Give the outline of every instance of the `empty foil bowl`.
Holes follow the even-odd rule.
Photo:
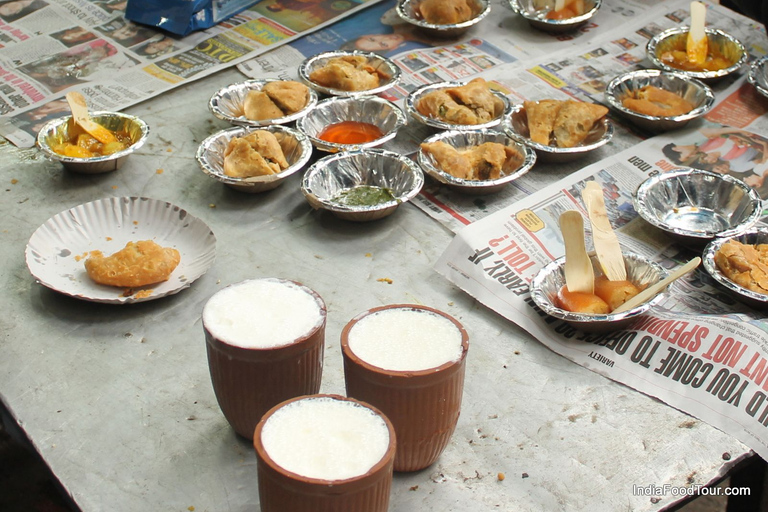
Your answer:
[[[308,99],[304,108],[292,114],[263,120],[251,120],[246,117],[243,110],[246,97],[251,90],[259,91],[268,83],[282,81],[277,79],[266,79],[264,80],[250,80],[229,85],[217,91],[211,98],[208,105],[211,112],[217,118],[235,125],[246,126],[268,126],[274,124],[287,124],[303,116],[315,106],[318,100],[318,94],[308,87]]]
[[[512,107],[509,113],[505,118],[502,125],[504,132],[512,138],[534,149],[538,157],[542,162],[557,163],[569,162],[578,159],[608,143],[614,135],[614,126],[606,116],[594,124],[587,137],[580,145],[568,148],[540,144],[531,140],[526,111],[523,104],[519,104]]]
[[[755,61],[751,64],[747,79],[749,83],[753,85],[759,93],[768,98],[768,57],[764,57]]]
[[[768,295],[752,290],[738,284],[726,276],[718,267],[715,261],[715,256],[724,244],[730,240],[734,240],[746,244],[756,245],[761,244],[768,244],[768,229],[763,228],[761,229],[750,229],[740,234],[729,237],[718,238],[712,241],[706,246],[702,258],[704,267],[709,274],[721,285],[731,292],[736,298],[756,309],[768,309]]]
[[[716,237],[728,237],[744,232],[757,222],[762,210],[761,201],[756,191],[741,181],[730,176],[697,169],[680,168],[649,178],[638,187],[633,198],[634,208],[643,219],[687,245],[699,247]]]
[[[359,222],[376,220],[392,214],[400,204],[409,200],[419,192],[424,182],[423,173],[416,163],[405,156],[381,149],[364,149],[329,155],[319,160],[308,169],[303,178],[301,188],[308,202],[313,208],[327,210],[340,218]],[[388,201],[372,205],[355,206],[342,204],[335,200],[340,194],[358,186],[371,186],[389,189],[394,198]]]
[[[497,126],[501,123],[505,115],[508,114],[511,104],[507,96],[498,91],[491,89],[491,92],[497,100],[495,107],[494,118],[488,122],[476,124],[455,124],[420,113],[417,108],[420,100],[427,94],[437,90],[460,87],[466,85],[466,83],[458,82],[441,82],[422,86],[410,93],[406,100],[406,112],[419,122],[432,127],[445,130],[475,130]]]
[[[626,328],[639,316],[645,313],[663,300],[663,292],[647,301],[625,312],[605,315],[569,312],[555,305],[555,300],[559,291],[565,284],[564,266],[566,257],[561,257],[542,268],[534,278],[530,286],[531,296],[537,306],[550,316],[560,319],[575,327],[587,332],[599,332],[616,331]],[[667,275],[667,271],[660,265],[642,256],[632,253],[625,253],[624,258],[628,280],[642,290],[664,279]],[[597,259],[594,255],[592,261],[596,278],[603,274]]]
[[[400,18],[413,25],[417,26],[421,31],[430,36],[441,38],[451,38],[459,36],[467,32],[470,28],[478,23],[490,13],[491,5],[489,0],[473,0],[469,3],[472,7],[473,17],[468,20],[459,23],[449,24],[438,24],[427,22],[420,13],[418,7],[421,0],[399,0],[396,7],[396,11]]]
[[[714,29],[705,29],[710,47],[715,49],[732,64],[722,69],[707,71],[691,71],[679,69],[664,61],[662,56],[665,52],[685,50],[689,31],[689,27],[675,27],[659,33],[650,40],[646,48],[648,57],[654,66],[666,71],[681,73],[693,78],[705,81],[711,81],[718,80],[738,71],[748,61],[748,54],[743,44],[732,36],[720,30]]]
[[[203,172],[230,187],[243,192],[256,193],[273,189],[282,184],[283,180],[295,173],[305,166],[311,157],[312,149],[311,143],[305,135],[297,130],[279,125],[274,125],[266,127],[236,127],[218,132],[206,138],[200,145],[196,153],[196,159]],[[232,177],[224,174],[223,168],[225,151],[230,141],[236,137],[243,137],[256,130],[265,130],[273,133],[280,144],[289,166],[288,168],[277,174],[240,178]]]
[[[405,115],[400,108],[387,100],[374,96],[364,96],[351,98],[336,97],[320,101],[314,109],[305,116],[298,120],[296,126],[309,137],[315,147],[323,151],[334,152],[378,146],[394,138],[401,127],[405,125],[406,121]],[[368,142],[352,143],[346,143],[334,142],[320,138],[325,130],[341,122],[364,123],[370,124],[380,129],[382,136]]]
[[[125,149],[110,155],[87,158],[68,157],[55,152],[52,147],[69,141],[68,127],[71,116],[57,118],[45,124],[38,133],[36,142],[38,147],[51,159],[60,161],[64,167],[70,171],[85,174],[98,174],[117,170],[124,164],[127,158],[145,143],[149,133],[149,126],[138,117],[118,112],[99,111],[90,113],[91,119],[111,131],[127,131],[133,143]]]
[[[318,54],[303,61],[298,69],[299,77],[310,87],[320,93],[333,96],[346,97],[355,97],[378,94],[394,86],[400,79],[401,71],[392,61],[375,53],[360,51],[332,51]],[[331,59],[346,56],[362,56],[366,58],[370,66],[377,70],[380,75],[379,86],[370,89],[353,91],[322,85],[312,80],[310,76],[314,71],[328,63]]]
[[[555,1],[543,2],[540,0],[508,0],[509,4],[513,11],[526,19],[534,28],[551,33],[560,33],[574,30],[583,25],[593,17],[597,12],[602,4],[602,0],[585,0],[585,13],[574,17],[562,19],[548,19],[547,15],[554,9]],[[541,8],[542,3],[548,6]]]
[[[479,145],[488,142],[495,142],[515,149],[523,156],[519,165],[509,168],[503,168],[500,178],[483,180],[474,180],[458,178],[440,168],[432,155],[422,149],[418,151],[418,161],[424,172],[439,182],[445,184],[450,188],[466,194],[480,195],[489,194],[497,192],[516,179],[528,172],[536,162],[536,155],[532,149],[506,136],[502,133],[486,129],[477,131],[448,131],[438,133],[424,140],[424,143],[442,141],[459,150]]]
[[[641,128],[653,132],[658,132],[676,129],[683,127],[690,121],[704,115],[710,111],[714,105],[715,97],[711,89],[701,81],[689,77],[681,73],[664,72],[657,70],[641,70],[631,72],[615,77],[608,85],[605,92],[607,102],[624,116]],[[653,116],[639,113],[623,105],[622,101],[627,97],[632,97],[634,92],[647,86],[653,86],[674,93],[693,104],[694,108],[688,113],[672,116]]]

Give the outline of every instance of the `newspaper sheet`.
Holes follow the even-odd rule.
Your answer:
[[[649,176],[673,168],[680,151],[688,152],[740,137],[766,143],[766,139],[746,131],[718,124],[650,139],[573,174],[460,230],[436,265],[436,270],[482,303],[522,327],[550,349],[587,368],[650,395],[703,420],[731,434],[768,460],[768,323],[763,312],[754,311],[724,293],[702,267],[672,285],[662,303],[626,330],[601,334],[588,334],[546,315],[531,302],[528,285],[541,267],[565,253],[557,219],[564,210],[579,210],[586,216],[580,195],[587,181],[594,180],[602,187],[610,220],[616,229],[623,250],[650,257],[670,270],[697,254],[676,245],[671,239],[642,220],[632,207],[632,195],[638,185]],[[751,176],[766,176],[766,161],[757,157],[751,164]]]
[[[70,90],[81,91],[92,110],[119,110],[252,57],[376,3],[381,0],[315,0],[299,2],[295,0],[263,0],[214,27],[179,38],[159,30],[128,21],[123,17],[126,0],[27,0],[2,2],[0,6],[0,115],[0,133],[16,145],[26,147],[33,145],[36,134],[45,122],[69,111],[63,96]]]

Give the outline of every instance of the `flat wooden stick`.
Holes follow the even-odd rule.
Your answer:
[[[583,218],[579,212],[574,210],[570,210],[562,213],[559,220],[565,247],[565,260],[564,271],[567,289],[571,292],[579,292],[594,293],[594,272],[591,261],[586,250],[584,238]]]
[[[669,276],[655,284],[650,286],[625,302],[611,312],[611,314],[620,313],[631,309],[649,300],[661,292],[674,281],[685,275],[693,270],[701,263],[701,257],[696,257],[670,274]]]
[[[594,181],[589,181],[582,193],[582,199],[587,209],[592,228],[593,242],[599,263],[609,281],[621,281],[626,280],[626,268],[618,239],[610,223],[605,206],[602,187]]]

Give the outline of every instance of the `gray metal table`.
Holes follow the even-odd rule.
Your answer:
[[[279,276],[301,281],[320,293],[329,307],[322,392],[344,393],[339,336],[345,323],[364,309],[388,303],[420,303],[443,309],[463,322],[471,336],[462,414],[452,442],[435,465],[418,473],[395,475],[390,508],[392,512],[435,511],[657,510],[682,498],[633,496],[633,486],[705,484],[717,479],[752,452],[735,439],[660,402],[605,379],[554,354],[512,324],[484,308],[431,269],[453,235],[412,205],[402,205],[393,216],[370,224],[351,224],[311,210],[301,194],[298,174],[272,192],[254,196],[233,191],[200,172],[193,155],[202,138],[226,126],[207,113],[206,100],[222,85],[243,79],[237,71],[228,70],[127,110],[151,124],[150,141],[117,172],[91,176],[70,174],[32,149],[20,150],[7,143],[0,145],[0,179],[2,186],[0,245],[3,314],[0,319],[0,396],[82,511],[154,510],[241,511],[258,509],[256,464],[252,446],[234,434],[218,408],[209,380],[200,315],[206,299],[225,285],[252,277]],[[26,269],[23,249],[33,231],[51,216],[82,203],[109,196],[144,196],[170,201],[207,222],[217,237],[217,258],[212,268],[186,291],[159,300],[123,306],[97,304],[69,298],[37,284]]]

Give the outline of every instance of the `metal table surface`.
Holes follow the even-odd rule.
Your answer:
[[[151,124],[150,140],[117,172],[91,176],[68,173],[33,149],[18,149],[6,143],[0,145],[1,210],[4,221],[0,233],[2,315],[0,319],[0,396],[59,480],[83,511],[116,510],[241,511],[258,509],[256,462],[251,444],[235,435],[218,408],[209,379],[200,315],[205,301],[222,286],[252,277],[282,276],[305,283],[322,295],[328,306],[325,363],[321,392],[344,393],[339,335],[346,322],[367,308],[390,303],[419,303],[439,308],[458,318],[471,334],[462,414],[451,443],[435,465],[417,473],[394,475],[390,511],[658,510],[682,498],[669,494],[660,499],[633,495],[633,486],[706,484],[719,478],[752,451],[733,438],[662,403],[584,369],[549,351],[520,329],[475,302],[436,273],[432,267],[453,235],[411,204],[402,205],[393,216],[369,224],[348,223],[310,209],[299,189],[299,174],[274,191],[258,195],[238,193],[201,173],[193,156],[201,139],[226,125],[209,114],[206,101],[220,86],[244,79],[236,70],[227,70],[127,110]],[[166,200],[204,220],[217,236],[217,258],[211,269],[187,290],[158,300],[123,306],[92,303],[68,297],[37,284],[26,267],[23,250],[32,232],[48,218],[73,206],[108,196],[143,196]],[[540,165],[531,172],[558,171]]]

